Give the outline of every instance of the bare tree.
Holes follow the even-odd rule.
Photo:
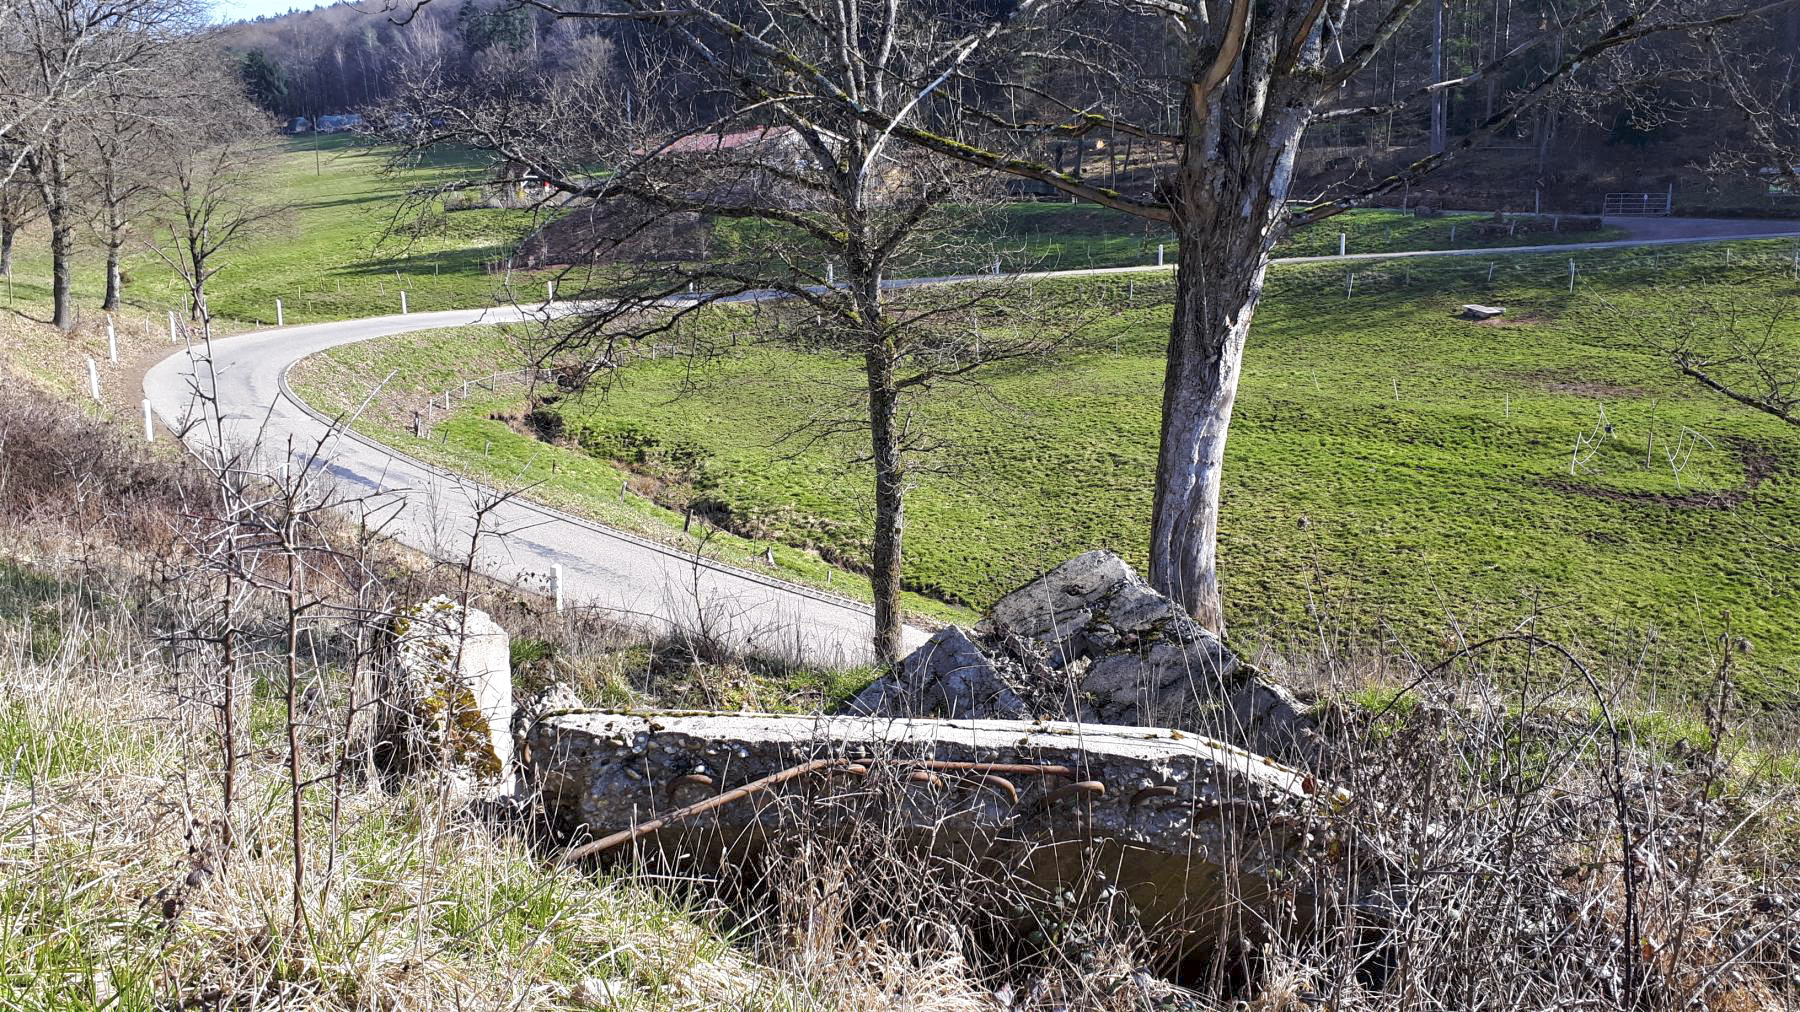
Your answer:
[[[131,237],[131,227],[155,189],[154,164],[148,149],[165,147],[158,134],[160,111],[156,106],[169,96],[140,92],[119,78],[98,93],[83,124],[86,143],[81,164],[89,193],[87,203],[89,227],[105,252],[105,287],[102,310],[117,310],[122,298],[121,256]]]
[[[1795,426],[1800,426],[1800,338],[1795,337],[1792,299],[1778,299],[1763,303],[1740,297],[1708,298],[1669,293],[1663,305],[1655,308],[1633,307],[1629,311],[1601,300],[1600,304],[1609,324],[1641,348],[1666,361],[1683,376],[1726,398]]]
[[[588,381],[626,360],[633,343],[670,333],[711,305],[750,298],[759,309],[762,337],[856,360],[862,369],[859,418],[836,411],[837,398],[821,398],[812,423],[788,435],[799,445],[864,431],[874,483],[870,568],[875,606],[874,653],[885,662],[901,655],[905,493],[931,440],[919,422],[915,401],[937,384],[965,379],[982,365],[1043,352],[1054,341],[1023,321],[1030,297],[1001,278],[940,291],[895,290],[885,280],[955,256],[971,266],[990,260],[953,238],[991,191],[992,181],[941,155],[892,143],[890,132],[835,108],[816,109],[786,99],[780,81],[788,72],[753,46],[712,43],[689,39],[686,67],[672,61],[636,70],[625,94],[675,90],[658,73],[678,76],[716,110],[675,131],[638,118],[630,131],[601,129],[597,117],[628,117],[621,109],[567,108],[533,86],[528,110],[511,98],[519,91],[491,81],[479,96],[423,85],[391,121],[421,129],[413,145],[453,139],[493,151],[502,161],[500,186],[521,186],[582,206],[590,228],[579,263],[609,262],[595,280],[605,298],[555,329],[545,357],[582,357]],[[912,73],[909,64],[944,42],[897,8],[872,3],[818,12],[797,1],[782,8],[787,42],[830,74],[860,104],[903,117],[924,95],[892,84]],[[645,259],[645,239],[681,216],[735,223],[755,237],[739,255],[690,258],[700,263]],[[583,177],[574,137],[606,149],[614,171],[602,181]],[[864,32],[887,41],[869,48],[858,40]],[[596,83],[606,74],[598,63],[584,72]],[[970,326],[986,310],[990,327]]]
[[[75,326],[70,296],[74,233],[79,212],[76,168],[81,124],[90,112],[87,103],[111,81],[154,58],[163,45],[196,29],[207,17],[206,7],[186,0],[128,0],[99,4],[76,0],[17,0],[9,32],[0,33],[0,96],[6,97],[9,109],[0,122],[9,126],[18,161],[35,181],[49,226],[52,267],[53,323],[65,331]]]
[[[1482,145],[1625,48],[1659,36],[1699,36],[1780,12],[1796,0],[1633,0],[1553,12],[1537,30],[1469,73],[1431,81],[1379,104],[1346,104],[1346,86],[1370,70],[1423,0],[1284,0],[1205,3],[1200,0],[1030,0],[1010,5],[924,5],[908,24],[932,23],[942,39],[935,56],[890,69],[920,101],[895,108],[872,103],[790,42],[791,26],[812,14],[774,2],[726,4],[702,0],[618,0],[602,7],[562,8],[552,0],[522,0],[567,16],[607,16],[654,24],[709,51],[743,47],[784,72],[775,98],[817,115],[830,108],[891,138],[1174,228],[1181,255],[1169,345],[1148,576],[1208,627],[1223,631],[1224,617],[1215,563],[1224,453],[1246,341],[1274,244],[1289,230],[1368,204]],[[1296,156],[1309,127],[1388,114],[1482,82],[1504,71],[1526,81],[1475,127],[1446,147],[1364,187],[1316,196],[1299,212],[1288,208]],[[1033,157],[1035,143],[1084,139],[1097,131],[1133,137],[1169,152],[1168,169],[1152,193],[1124,193]],[[880,31],[858,31],[843,43],[868,58],[890,43]]]
[[[0,275],[11,276],[16,235],[41,214],[41,208],[27,183],[17,178],[0,183]],[[4,149],[0,147],[0,159],[5,157]]]
[[[153,252],[181,276],[187,291],[190,317],[207,333],[212,316],[207,301],[207,284],[228,265],[222,254],[255,235],[287,210],[283,204],[270,198],[258,178],[275,152],[274,137],[264,116],[246,101],[235,78],[216,72],[211,87],[200,88],[186,107],[189,118],[180,140],[168,153],[164,186],[156,211],[157,236],[148,242]]]

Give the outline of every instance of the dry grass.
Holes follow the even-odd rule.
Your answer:
[[[1244,928],[1198,961],[1174,950],[1098,879],[1054,895],[973,862],[933,857],[895,832],[878,783],[828,812],[796,806],[776,846],[725,876],[677,877],[624,866],[603,874],[563,868],[531,819],[466,804],[443,781],[370,782],[352,768],[347,707],[367,659],[365,636],[391,603],[448,591],[471,595],[517,634],[523,683],[587,678],[584,690],[609,702],[820,707],[834,689],[830,673],[769,671],[710,658],[692,644],[646,643],[589,618],[554,618],[536,601],[381,545],[354,544],[353,566],[315,546],[300,552],[325,603],[306,618],[304,650],[287,650],[280,602],[258,590],[223,619],[205,604],[219,591],[207,538],[250,527],[207,522],[216,500],[202,470],[153,461],[53,399],[0,390],[0,786],[0,1008],[635,1009],[1314,1009],[1794,1009],[1800,935],[1794,752],[1764,717],[1760,734],[1729,693],[1735,644],[1722,640],[1713,698],[1694,715],[1650,712],[1621,689],[1631,672],[1596,677],[1552,643],[1505,639],[1441,665],[1363,654],[1326,636],[1261,660],[1317,691],[1328,738],[1316,773],[1352,793],[1328,828],[1327,858],[1296,857],[1278,870],[1301,918]],[[241,687],[236,804],[222,811],[221,684]],[[209,633],[222,621],[239,632],[230,668]],[[292,863],[297,841],[309,861],[297,908]],[[249,566],[240,575],[279,573],[278,559]],[[299,781],[299,830],[288,810]]]
[[[677,905],[670,895],[643,883],[561,870],[511,824],[483,820],[421,782],[397,791],[351,786],[334,795],[325,764],[308,769],[327,781],[307,796],[308,842],[314,868],[304,925],[287,917],[290,851],[283,814],[285,771],[268,699],[259,699],[233,844],[222,844],[204,715],[186,713],[164,689],[173,676],[107,599],[85,609],[73,595],[57,598],[56,645],[46,651],[38,619],[0,625],[0,867],[0,1005],[10,1008],[233,1007],[448,1009],[572,1007],[584,979],[607,980],[617,1008],[785,1007],[790,985],[729,946],[716,915]]]

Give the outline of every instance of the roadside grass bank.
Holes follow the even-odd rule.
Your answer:
[[[379,380],[393,373],[380,395],[349,423],[357,431],[418,458],[559,509],[731,565],[863,601],[873,599],[866,579],[838,568],[806,546],[768,537],[749,537],[721,527],[703,506],[697,516],[684,507],[699,501],[676,475],[662,475],[654,466],[634,472],[607,460],[537,439],[525,419],[535,382],[520,373],[529,335],[499,327],[481,326],[417,332],[386,340],[351,345],[301,361],[288,375],[295,394],[333,418],[356,410]],[[973,622],[974,612],[926,595],[907,593],[904,604],[913,618],[933,622]],[[444,393],[451,393],[454,411],[442,410]]]
[[[1454,649],[1446,625],[1469,637],[1525,622],[1545,636],[1638,670],[1646,697],[1692,695],[1720,634],[1747,645],[1733,677],[1753,700],[1784,707],[1800,692],[1800,629],[1793,533],[1800,528],[1800,441],[1791,428],[1691,386],[1648,351],[1628,345],[1625,317],[1663,311],[1678,293],[1765,313],[1794,297],[1790,242],[1581,254],[1571,295],[1565,256],[1401,261],[1275,268],[1247,358],[1228,458],[1220,553],[1230,622],[1241,644],[1301,642],[1315,634],[1320,613],[1381,648],[1424,657]],[[719,358],[634,357],[603,390],[534,405],[522,387],[473,398],[415,440],[403,429],[426,394],[455,386],[466,357],[516,367],[510,341],[494,332],[438,332],[337,349],[295,369],[296,388],[328,409],[394,367],[401,395],[360,423],[382,439],[463,470],[521,486],[599,519],[681,521],[646,498],[702,500],[735,528],[759,533],[746,554],[773,543],[781,572],[817,582],[824,557],[855,561],[865,549],[869,484],[853,434],[795,447],[779,437],[856,406],[856,363],[757,345],[743,316],[744,343]],[[998,367],[979,388],[954,390],[924,405],[915,422],[946,446],[917,477],[909,502],[908,589],[973,611],[1077,551],[1104,546],[1141,565],[1150,504],[1169,293],[1166,275],[1066,282],[1106,319],[1086,328],[1081,343],[1051,360]],[[1466,300],[1508,306],[1506,316],[1484,324],[1453,318]],[[523,420],[534,406],[566,445],[551,445]]]
[[[556,681],[601,706],[817,711],[870,677],[867,671],[772,670],[732,658],[699,658],[692,644],[636,636],[589,615],[555,615],[544,602],[382,543],[358,548],[364,591],[334,581],[324,565],[311,585],[320,609],[305,620],[305,647],[290,670],[280,614],[255,602],[209,581],[200,560],[213,501],[193,465],[161,460],[46,393],[0,386],[0,422],[9,465],[0,472],[0,841],[0,1006],[27,1011],[221,1007],[471,1009],[879,1008],[878,981],[853,973],[808,975],[775,965],[785,950],[759,943],[708,894],[639,875],[629,864],[601,874],[560,865],[533,822],[471,808],[441,779],[366,780],[347,759],[347,713],[368,658],[355,650],[387,617],[381,604],[464,592],[511,630],[515,686],[521,699]],[[223,672],[237,685],[236,806],[221,809]],[[295,836],[289,805],[295,779],[307,871],[304,919],[290,917]],[[291,669],[306,693],[290,740],[286,692]],[[222,627],[233,628],[233,645],[218,653]]]

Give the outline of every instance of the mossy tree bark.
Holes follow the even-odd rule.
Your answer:
[[[871,347],[865,355],[872,457],[875,473],[873,533],[871,551],[871,578],[874,606],[874,651],[879,662],[890,663],[900,657],[902,650],[902,548],[904,539],[906,474],[898,425],[900,398],[892,356],[884,346]]]
[[[71,296],[74,215],[67,157],[61,150],[52,145],[40,154],[35,154],[27,163],[37,184],[50,231],[49,242],[52,264],[53,324],[62,331],[72,330],[75,325]]]

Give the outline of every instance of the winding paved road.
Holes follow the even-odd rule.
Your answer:
[[[355,433],[333,430],[325,417],[303,405],[287,386],[286,374],[297,361],[330,348],[416,330],[519,320],[518,309],[495,308],[390,316],[260,331],[215,342],[211,376],[196,348],[176,353],[149,369],[144,392],[164,423],[194,444],[213,440],[209,426],[187,424],[198,415],[196,390],[216,386],[226,444],[258,452],[265,466],[313,461],[314,473],[333,482],[338,497],[406,544],[443,559],[467,559],[479,507],[489,505],[474,563],[486,575],[537,590],[547,590],[553,565],[563,567],[565,598],[571,606],[598,608],[654,631],[693,630],[769,656],[833,666],[865,662],[870,656],[871,613],[863,604],[706,560],[517,498],[494,504],[495,491],[431,466]],[[1800,235],[1800,222],[1746,223],[1736,233],[1715,222],[1698,223],[1689,235],[1670,235],[1672,220],[1664,219],[1656,236],[1550,247],[1536,246],[1298,258],[1276,261],[1290,263],[1420,257],[1521,255]],[[1152,267],[1054,272],[1041,278],[1160,270]],[[907,649],[923,641],[927,633],[908,627]],[[903,285],[965,280],[945,278],[894,282]]]

